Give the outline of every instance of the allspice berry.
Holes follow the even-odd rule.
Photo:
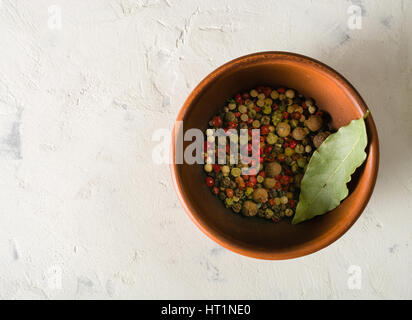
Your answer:
[[[244,202],[242,210],[243,215],[248,216],[254,216],[257,214],[258,210],[257,204],[252,201],[248,200]]]
[[[312,131],[317,131],[322,127],[323,121],[321,117],[317,115],[312,115],[305,121],[305,125]]]
[[[300,127],[296,127],[292,132],[292,135],[295,140],[299,140],[299,141],[303,140],[306,135],[306,132],[304,128]]]
[[[272,189],[274,188],[276,184],[276,179],[274,178],[268,177],[267,176],[264,180],[263,184],[266,189]]]
[[[267,176],[273,178],[277,176],[281,173],[282,168],[280,164],[277,162],[271,162],[267,164],[266,165],[265,171]]]
[[[319,147],[330,134],[329,132],[319,132],[313,139],[313,143],[316,148],[320,148]]]
[[[290,125],[288,123],[284,122],[279,122],[276,128],[276,130],[277,134],[281,137],[285,137],[289,135],[291,130]]]
[[[266,189],[262,188],[257,188],[253,193],[252,197],[255,202],[262,203],[267,201],[268,197],[268,193]]]

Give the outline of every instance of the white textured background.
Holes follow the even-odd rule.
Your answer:
[[[412,298],[412,172],[411,168],[412,146],[412,1],[361,1],[248,1],[210,0],[206,1],[150,0],[0,0],[0,298],[280,298]],[[354,84],[372,110],[380,134],[381,152],[380,173],[375,191],[365,212],[351,230],[331,246],[315,254],[294,260],[277,262],[260,261],[240,256],[221,248],[201,233],[184,213],[172,188],[168,166],[152,164],[151,152],[156,143],[150,139],[155,128],[170,128],[183,101],[198,82],[216,67],[238,56],[262,50],[282,50],[298,52],[319,59],[338,70]],[[348,29],[348,7],[353,3],[361,7],[363,14],[361,31]],[[352,264],[362,269],[362,289],[353,291],[348,286],[348,269]],[[52,19],[61,10],[61,29]]]

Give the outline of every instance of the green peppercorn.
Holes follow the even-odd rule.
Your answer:
[[[270,118],[269,116],[262,116],[261,121],[261,122],[263,125],[267,125],[270,124],[271,119]]]
[[[225,200],[225,203],[227,207],[231,207],[232,206],[234,201],[233,200],[232,198],[228,198],[228,196]]]
[[[236,103],[234,102],[232,102],[228,104],[229,111],[230,110],[234,110],[236,107]]]
[[[250,187],[248,187],[245,192],[246,196],[248,196],[252,195],[253,191],[254,191],[254,189]]]
[[[304,168],[306,164],[306,159],[302,157],[303,158],[300,158],[297,160],[297,164],[300,168]]]
[[[274,211],[270,209],[266,209],[265,212],[265,218],[267,219],[271,219],[274,215]]]
[[[288,218],[289,217],[293,215],[293,210],[289,208],[285,210],[285,214]]]
[[[258,120],[254,120],[252,123],[253,128],[257,128],[256,129],[260,127],[260,121]]]
[[[275,134],[271,132],[267,135],[266,140],[266,142],[269,144],[275,144],[277,142],[278,138],[279,137]]]
[[[294,128],[296,128],[298,126],[299,122],[298,120],[294,119],[293,118],[290,122],[290,125]]]
[[[236,120],[236,118],[233,112],[230,111],[226,113],[225,117],[226,121],[232,121],[232,122]]]
[[[241,174],[241,169],[236,167],[234,168],[232,168],[231,173],[232,176],[235,177],[239,177]]]
[[[272,117],[272,123],[276,126],[282,119],[282,115],[277,113],[275,113]]]
[[[301,154],[305,152],[305,148],[302,144],[298,144],[297,146],[296,144],[295,151],[296,153]]]
[[[242,113],[248,112],[247,111],[247,107],[245,105],[241,105],[238,107],[238,111]]]
[[[257,111],[253,109],[248,112],[248,117],[253,119],[254,118],[255,118],[257,112],[255,112]]]
[[[240,202],[236,202],[238,203],[234,203],[232,206],[232,210],[236,213],[239,213],[240,212],[242,208],[242,204]]]
[[[244,191],[238,188],[235,190],[235,195],[240,198],[242,198],[244,195]]]
[[[242,114],[240,117],[241,120],[245,122],[248,120],[248,115],[246,114]]]
[[[270,106],[264,106],[264,108],[262,110],[263,113],[266,114],[271,114],[272,110]]]
[[[222,185],[223,187],[228,188],[231,184],[231,179],[229,177],[225,177],[222,181]]]

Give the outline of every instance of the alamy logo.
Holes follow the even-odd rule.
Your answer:
[[[351,290],[361,290],[362,288],[362,271],[360,266],[355,265],[351,265],[348,269],[348,271],[347,271],[349,275],[347,282],[348,288]]]
[[[169,152],[171,139],[169,131],[162,128],[155,131],[152,136],[152,141],[159,142],[153,149],[152,154],[152,159],[155,164],[164,164],[173,161],[177,164],[184,164],[182,163],[192,164],[242,164],[242,175],[255,175],[259,171],[260,163],[260,129],[251,129],[253,130],[243,129],[238,130],[232,129],[207,129],[205,133],[199,129],[193,128],[183,131],[183,121],[177,121],[175,127],[175,133],[174,137],[175,145],[175,155],[174,159],[170,159]],[[187,145],[184,149],[185,141]]]
[[[360,6],[356,5],[352,5],[348,8],[347,13],[350,15],[348,19],[347,24],[348,28],[352,30],[358,30],[362,29],[362,9]]]
[[[54,30],[56,30],[61,29],[62,25],[62,20],[61,7],[56,5],[51,5],[53,6],[48,7],[48,19],[47,24],[49,29]]]

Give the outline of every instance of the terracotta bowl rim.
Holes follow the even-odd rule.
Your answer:
[[[356,209],[357,211],[350,222],[341,226],[326,234],[322,241],[312,242],[306,243],[297,248],[293,248],[287,252],[283,252],[274,251],[268,252],[244,246],[224,238],[217,234],[200,220],[197,213],[186,200],[182,189],[181,180],[177,172],[177,166],[174,161],[175,157],[175,142],[174,138],[176,129],[176,123],[173,127],[171,141],[171,151],[170,168],[173,185],[180,201],[185,211],[198,228],[211,239],[225,248],[244,256],[260,259],[269,260],[280,260],[297,258],[314,253],[330,245],[338,239],[349,230],[363,212],[373,192],[377,178],[379,166],[379,140],[377,130],[371,114],[366,120],[368,135],[369,156],[371,153],[371,173],[369,179],[369,186]],[[327,65],[317,60],[307,56],[291,52],[283,51],[263,51],[241,56],[226,63],[216,69],[209,74],[194,88],[185,101],[176,118],[176,122],[182,120],[193,104],[198,96],[211,85],[214,80],[228,71],[240,65],[256,62],[266,59],[284,60],[299,63],[307,63],[320,71],[333,78],[347,91],[350,96],[360,107],[364,113],[369,109],[359,93],[350,83],[348,80],[335,70]]]

